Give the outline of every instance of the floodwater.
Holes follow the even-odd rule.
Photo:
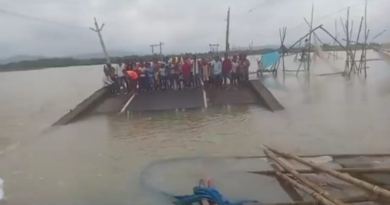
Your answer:
[[[228,157],[235,156],[262,155],[261,145],[265,144],[288,151],[305,154],[320,153],[369,153],[390,152],[387,133],[390,133],[390,67],[383,61],[368,62],[367,76],[352,74],[350,79],[337,75],[321,76],[317,74],[335,72],[319,59],[309,73],[287,74],[279,73],[277,79],[266,77],[265,84],[287,110],[273,113],[257,106],[223,106],[206,110],[194,110],[182,112],[162,112],[127,114],[97,115],[67,126],[50,128],[52,123],[101,86],[101,66],[61,68],[9,73],[0,73],[0,103],[0,177],[5,180],[5,204],[10,205],[29,204],[34,205],[115,204],[161,204],[165,202],[157,193],[180,194],[189,194],[193,185],[202,177],[213,177],[220,188],[232,198],[256,199],[265,202],[286,201],[287,197],[272,185],[274,180],[267,178],[261,179],[241,171],[251,169],[262,169],[259,161],[245,163]],[[290,57],[286,59],[286,69],[297,69],[298,65]],[[372,52],[369,58],[378,58],[377,54]],[[264,183],[268,190],[259,191]]]

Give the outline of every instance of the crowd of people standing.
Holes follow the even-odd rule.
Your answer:
[[[142,61],[138,62],[119,62],[114,67],[110,64],[104,65],[104,86],[110,86],[113,92],[117,94],[125,93],[147,92],[172,89],[176,90],[198,88],[202,86],[209,88],[235,88],[240,85],[242,81],[247,81],[249,77],[249,69],[250,63],[246,56],[242,54],[231,57],[225,54],[223,60],[218,55],[213,59],[204,58],[200,59],[195,55],[191,58],[178,56],[179,57],[166,58],[162,61],[146,62]]]

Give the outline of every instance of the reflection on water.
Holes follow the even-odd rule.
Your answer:
[[[306,74],[279,74],[278,78],[269,77],[265,79],[265,83],[287,110],[273,113],[256,106],[224,106],[215,108],[172,112],[157,112],[116,114],[96,116],[62,127],[57,127],[45,130],[64,113],[100,86],[101,69],[95,68],[66,68],[17,73],[18,79],[25,79],[30,86],[22,86],[12,80],[16,74],[12,73],[0,74],[0,90],[9,96],[0,98],[1,102],[0,175],[5,181],[7,204],[65,204],[154,204],[161,203],[157,195],[151,196],[142,185],[141,174],[147,172],[148,183],[159,189],[182,193],[188,192],[200,176],[208,175],[215,178],[220,187],[233,198],[245,197],[255,199],[262,198],[267,191],[260,190],[260,181],[277,193],[277,187],[272,188],[272,179],[260,178],[243,173],[244,168],[252,169],[261,169],[260,162],[245,163],[241,161],[220,157],[255,155],[262,155],[261,145],[266,144],[289,151],[308,154],[313,153],[367,153],[388,152],[390,148],[388,141],[390,110],[386,108],[390,103],[390,69],[384,61],[369,62],[368,77],[353,75],[349,80],[340,75],[319,77],[318,73],[327,72],[325,64],[318,63],[313,67],[310,77]],[[96,78],[98,82],[89,82],[84,75],[78,78],[80,72],[87,72],[91,78]],[[297,64],[286,58],[286,66],[294,70]],[[179,158],[179,162],[172,164],[166,159]],[[41,82],[49,82],[55,86],[49,87]],[[161,164],[150,169],[151,164],[156,162]],[[233,190],[233,186],[241,188]]]

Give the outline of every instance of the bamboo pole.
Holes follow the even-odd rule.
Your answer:
[[[342,27],[345,34],[346,36],[347,34],[347,33],[345,25],[341,17],[340,18],[340,23]]]
[[[354,22],[352,19],[351,23],[351,27],[349,35],[350,39],[352,38],[353,30]]]
[[[334,171],[351,174],[390,174],[390,168],[342,168],[338,169],[334,169]],[[271,175],[269,176],[275,175],[275,171],[271,170],[266,170],[264,171],[250,171],[249,173],[264,175]],[[297,173],[303,174],[318,173],[318,171],[311,169],[300,169],[295,171],[299,172]],[[285,172],[280,171],[283,173],[288,173],[284,171]]]
[[[307,70],[310,75],[311,56],[311,47],[312,33],[314,32],[311,32],[313,27],[313,23],[314,9],[314,4],[312,4],[311,18],[310,29],[309,39],[308,50],[308,65]]]
[[[335,38],[337,39],[338,38],[337,23],[337,19],[335,19]],[[337,60],[337,52],[335,48],[334,55],[334,60]],[[333,46],[335,46],[336,42],[334,39]]]
[[[316,201],[294,201],[296,202],[291,202],[273,203],[260,204],[258,203],[247,203],[243,205],[318,205],[318,202]],[[369,197],[365,196],[355,196],[357,197],[341,198],[340,197],[340,201],[342,201],[345,203],[356,203],[372,201]]]
[[[345,26],[346,34],[346,40],[347,38],[346,47],[349,52],[350,50],[350,46],[349,29],[349,13],[350,9],[348,6],[347,13],[347,18]],[[349,56],[347,51],[346,56],[346,60],[345,69],[345,73],[347,73],[347,69],[349,69],[350,54]]]
[[[281,172],[276,172],[277,175],[281,178],[295,187],[299,189],[313,197],[313,198],[319,202],[320,202],[325,205],[333,205],[335,204],[331,202],[319,194],[303,185],[294,180],[289,177],[285,175],[280,173]]]
[[[322,46],[323,44],[323,43],[316,33],[314,31],[313,34],[318,41],[319,41]],[[310,24],[306,18],[304,18],[304,20],[309,27],[310,29]]]
[[[356,47],[359,41],[361,30],[363,22],[363,18],[362,16],[361,20],[358,33],[357,38],[355,45],[355,48],[352,59],[352,63],[355,67],[356,71],[357,69],[356,63],[355,61],[356,51],[357,51]],[[351,68],[348,75],[350,78],[350,76],[352,69]]]
[[[366,0],[365,3],[365,14],[364,18],[365,24],[364,22],[365,26],[365,39],[364,46],[365,44],[364,48],[365,46],[364,53],[364,58],[365,58],[364,60],[366,59],[367,49],[367,40],[368,36],[367,25],[367,11],[368,1]],[[366,61],[364,61],[364,73],[366,78],[367,77],[366,66],[367,68],[366,63]]]
[[[310,167],[315,170],[326,173],[334,177],[339,179],[350,183],[356,186],[366,190],[374,193],[374,195],[379,195],[384,197],[388,200],[390,201],[390,191],[379,187],[358,179],[352,177],[348,175],[343,174],[314,163],[301,158],[295,155],[288,153],[284,153],[271,148],[264,146],[268,149],[274,153],[290,159],[292,159],[305,165]]]
[[[322,24],[317,27],[313,29],[311,29],[313,30],[302,37],[287,49],[287,52],[290,50],[297,44],[312,33],[313,32],[318,29],[322,27]]]
[[[285,53],[286,55],[284,48],[283,50],[283,54],[282,58],[283,62],[283,69],[285,72]],[[284,44],[287,32],[287,27],[284,27],[283,41],[282,42],[284,46]],[[285,47],[286,46],[282,47],[285,48]]]
[[[280,49],[281,52],[280,52],[282,56],[284,55],[283,42],[282,30],[279,28],[279,35],[281,44]],[[280,57],[277,65],[277,70],[279,67],[279,65],[281,60]],[[283,73],[285,69],[286,68],[283,68]],[[283,33],[284,31],[284,26],[283,28]]]
[[[322,27],[319,28],[321,29],[325,32],[339,44],[339,46],[345,50],[346,50],[346,51],[348,55],[352,55],[349,50],[346,49],[333,35],[328,31]]]
[[[351,154],[329,154],[323,153],[325,154],[314,154],[300,155],[300,157],[311,158],[315,157],[330,156],[330,157],[340,159],[345,158],[364,157],[390,157],[390,153],[381,153],[363,154],[355,154],[357,153]],[[236,156],[232,158],[237,159],[255,159],[260,158],[264,159],[267,158],[263,155],[261,156]],[[295,71],[297,70],[292,70]]]
[[[296,53],[295,58],[294,56],[294,61],[295,63],[298,58],[298,54],[300,53]],[[301,47],[301,42],[300,40],[298,47]]]
[[[328,192],[309,180],[305,177],[300,174],[290,165],[286,162],[278,158],[277,157],[276,155],[265,149],[264,153],[275,162],[281,166],[282,168],[290,173],[295,177],[303,184],[312,189],[320,195],[322,196],[331,202],[337,205],[346,205],[346,204],[338,200],[339,199],[332,198]],[[277,172],[276,174],[279,176]]]

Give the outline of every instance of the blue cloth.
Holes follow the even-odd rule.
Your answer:
[[[222,62],[220,61],[214,61],[213,66],[213,74],[216,75],[220,75],[222,72]]]
[[[268,53],[263,55],[262,58],[262,68],[264,69],[278,62],[280,57],[280,55],[278,51],[270,53]]]
[[[151,67],[147,67],[146,69],[147,75],[149,78],[154,78],[154,69]]]
[[[171,69],[168,62],[167,61],[163,63],[164,65],[165,70],[166,72],[166,76],[172,75],[171,74]]]
[[[204,198],[205,199],[213,203],[220,205],[241,205],[245,203],[255,203],[258,201],[242,201],[233,203],[224,198],[221,194],[216,188],[195,186],[193,189],[194,194],[193,195],[183,196],[175,196],[175,198],[178,201],[174,203],[177,205],[190,205],[197,202],[201,202]]]

